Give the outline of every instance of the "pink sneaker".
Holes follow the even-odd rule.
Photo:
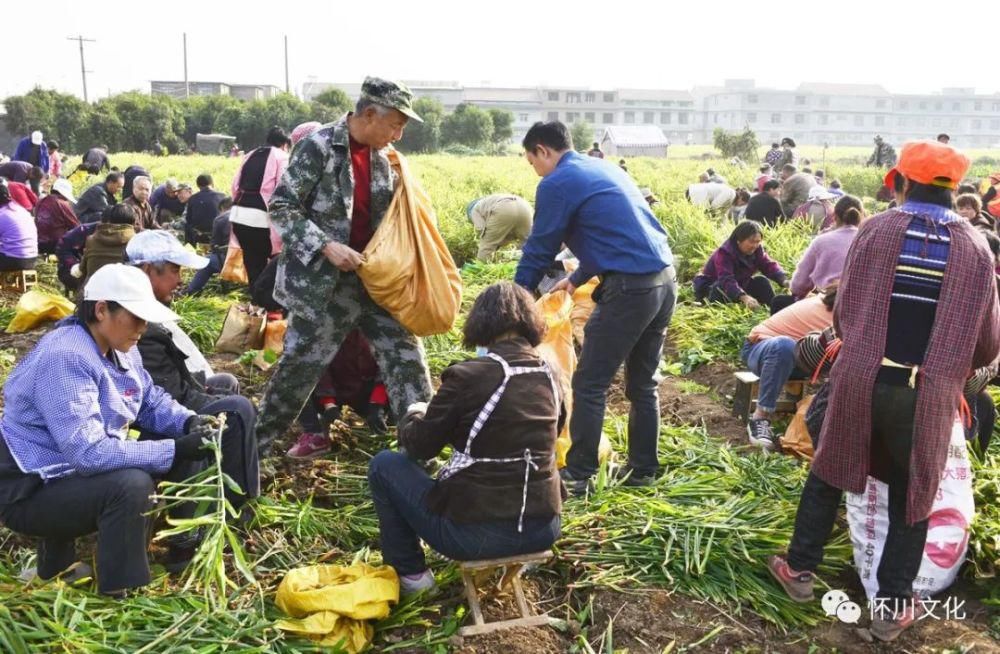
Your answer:
[[[319,457],[327,453],[331,450],[331,443],[328,437],[322,434],[310,432],[303,432],[293,447],[288,450],[286,456],[293,459],[311,459]]]

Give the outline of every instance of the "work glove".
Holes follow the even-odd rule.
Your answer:
[[[175,460],[194,461],[201,461],[206,460],[212,455],[212,451],[209,449],[205,440],[205,433],[200,431],[193,431],[175,439]]]
[[[175,440],[175,458],[180,460],[199,461],[208,459],[212,453],[205,442],[211,439],[218,428],[218,419],[209,415],[195,415],[187,421],[185,434]]]

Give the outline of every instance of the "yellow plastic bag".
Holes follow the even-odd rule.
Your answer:
[[[808,461],[812,460],[814,453],[813,447],[806,423],[806,413],[815,396],[810,394],[798,402],[795,415],[780,440],[782,449]]]
[[[30,330],[45,322],[59,320],[72,314],[75,309],[74,304],[63,296],[37,290],[29,290],[21,296],[16,306],[15,314],[7,328],[7,333],[16,333]]]
[[[541,356],[552,365],[556,366],[560,375],[560,386],[565,391],[571,388],[571,382],[577,363],[577,358],[573,343],[573,327],[571,317],[575,302],[564,290],[542,296],[535,304],[546,320],[547,329],[543,341],[536,349]],[[561,468],[565,466],[567,453],[571,444],[569,429],[569,421],[572,411],[572,392],[564,392],[564,398],[567,414],[566,422],[556,442],[557,467]],[[612,449],[609,439],[602,433],[599,446],[599,459],[603,461],[611,454]]]
[[[582,285],[575,290],[573,294],[573,306],[571,314],[571,318],[573,335],[579,345],[582,347],[584,342],[584,328],[596,306],[596,302],[592,298],[593,291],[597,287],[599,280],[595,277]]]
[[[249,284],[248,275],[244,261],[243,251],[236,237],[235,232],[231,232],[227,253],[220,275],[222,280],[245,285]]]
[[[365,649],[373,637],[373,627],[366,621],[386,618],[390,612],[389,602],[399,602],[399,582],[395,570],[389,566],[374,567],[363,563],[357,563],[349,566],[329,565],[316,565],[293,569],[287,573],[276,591],[276,606],[294,619],[279,620],[276,624],[277,628],[307,637],[323,646],[341,645],[347,652],[356,653]]]
[[[410,172],[406,160],[394,151],[389,151],[390,162],[399,170],[400,182],[386,214],[364,252],[364,260],[357,273],[374,302],[385,309],[415,336],[425,336],[447,332],[454,322],[460,309],[462,285],[460,276],[448,249],[436,227],[436,220],[429,197]]]

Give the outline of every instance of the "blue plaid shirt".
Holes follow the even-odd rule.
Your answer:
[[[4,387],[4,414],[0,423],[0,431],[13,457],[24,473],[36,473],[46,480],[77,474],[88,476],[126,468],[138,468],[153,474],[167,472],[173,463],[175,443],[172,439],[141,441],[128,440],[129,428],[134,425],[168,436],[182,435],[186,420],[194,413],[175,401],[153,382],[144,368],[137,347],[125,353],[113,351],[110,358],[103,355],[87,329],[75,318],[68,318],[40,340],[35,347],[15,368]]]

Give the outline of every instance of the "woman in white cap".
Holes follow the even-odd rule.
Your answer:
[[[147,515],[156,481],[179,463],[208,458],[202,442],[212,431],[211,421],[181,406],[152,382],[142,364],[136,345],[149,323],[175,320],[179,317],[156,300],[148,278],[138,269],[120,264],[105,266],[88,280],[77,315],[67,319],[42,338],[13,371],[3,389],[5,409],[0,428],[0,518],[10,530],[38,538],[37,576],[49,580],[76,565],[75,539],[97,531],[98,537],[96,557],[99,592],[117,597],[151,581],[146,549]],[[128,438],[132,427],[144,427],[169,436],[161,441],[138,441]]]
[[[50,164],[48,148],[43,139],[43,135],[41,131],[35,130],[30,135],[21,139],[17,146],[12,160],[28,162],[33,166],[39,167],[44,173],[48,173]],[[38,182],[33,181],[32,185],[32,189],[37,195],[39,192]]]
[[[825,231],[835,224],[835,216],[834,205],[832,201],[836,196],[823,186],[815,185],[809,189],[807,201],[795,210],[792,218],[804,218],[812,224],[814,232]]]

